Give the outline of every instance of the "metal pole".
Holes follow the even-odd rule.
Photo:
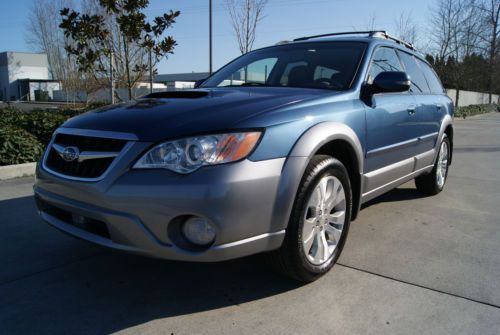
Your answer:
[[[211,76],[212,72],[212,0],[209,0],[209,73]]]
[[[111,50],[110,57],[110,96],[111,104],[113,104],[115,103],[114,84],[114,52],[115,51]]]
[[[150,93],[153,93],[153,75],[152,58],[152,52],[150,47],[149,50],[149,63],[150,81]]]

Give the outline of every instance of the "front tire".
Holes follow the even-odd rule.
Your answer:
[[[417,189],[421,192],[430,195],[436,195],[442,191],[446,182],[448,173],[449,167],[451,148],[449,140],[446,134],[445,134],[439,146],[439,153],[432,171],[428,174],[420,176],[415,179],[415,184]]]
[[[347,170],[341,162],[329,156],[323,155],[318,155],[313,157],[307,168],[300,184],[282,247],[269,255],[274,266],[281,272],[297,280],[304,282],[312,282],[330,270],[340,255],[346,239],[350,222],[352,203],[351,188]]]

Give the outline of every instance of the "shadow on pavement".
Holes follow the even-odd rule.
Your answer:
[[[394,202],[405,201],[424,198],[429,196],[420,192],[414,187],[411,188],[397,188],[390,191],[378,197],[363,204],[361,208],[362,209],[381,203],[388,202]]]
[[[470,146],[455,146],[453,150],[454,153],[461,152],[459,153],[466,152],[464,153],[479,152],[483,153],[494,152],[499,152],[500,150],[500,146],[487,146],[483,145],[477,146],[478,145],[474,146],[468,145]]]
[[[0,260],[4,267],[0,271],[0,322],[5,333],[42,334],[69,333],[73,334],[108,333],[119,331],[155,320],[213,310],[266,298],[299,288],[301,285],[276,274],[263,263],[263,256],[259,255],[221,263],[186,263],[152,259],[113,252],[67,236],[44,223],[37,216],[32,196],[0,201],[0,228],[3,232],[0,238]],[[366,207],[382,202],[409,200],[424,197],[414,188],[398,188],[364,205]]]
[[[260,255],[228,262],[208,264],[175,262],[151,259],[111,252],[68,237],[38,220],[32,197],[0,201],[0,215],[2,234],[0,249],[2,264],[7,265],[1,272],[0,289],[0,323],[5,334],[24,333],[50,334],[61,333],[109,333],[125,329],[157,319],[212,310],[268,297],[298,288],[298,284],[276,274],[264,265]]]

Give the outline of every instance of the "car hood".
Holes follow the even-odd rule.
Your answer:
[[[153,98],[145,98],[129,103],[110,106],[88,112],[73,118],[64,123],[63,127],[129,133],[133,133],[142,141],[156,141],[195,134],[237,129],[240,121],[245,120],[248,127],[248,120],[257,115],[311,99],[334,93],[326,90],[314,89],[254,87],[226,88],[203,89],[173,92],[155,93]]]

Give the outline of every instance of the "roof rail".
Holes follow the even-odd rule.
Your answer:
[[[386,32],[384,31],[354,31],[350,32],[342,32],[323,34],[319,35],[315,35],[297,38],[292,41],[300,41],[307,40],[315,38],[327,37],[329,36],[350,35],[362,35],[367,34],[370,36],[372,36],[377,33],[381,33],[386,34]]]
[[[290,43],[292,41],[286,40],[282,40],[284,41],[280,41],[276,43],[274,44],[276,45],[281,45]]]
[[[370,37],[376,37],[385,38],[393,41],[415,51],[416,51],[415,47],[410,43],[404,41],[390,35],[384,30],[376,30],[372,31],[364,31],[342,32],[332,33],[316,35],[297,38],[292,41],[296,42],[299,41],[303,41],[311,39],[318,38],[333,36],[352,35],[367,35]]]
[[[407,42],[395,37],[390,35],[385,32],[383,37],[384,37],[395,42],[404,46],[414,51],[416,51],[416,49],[413,44]]]

